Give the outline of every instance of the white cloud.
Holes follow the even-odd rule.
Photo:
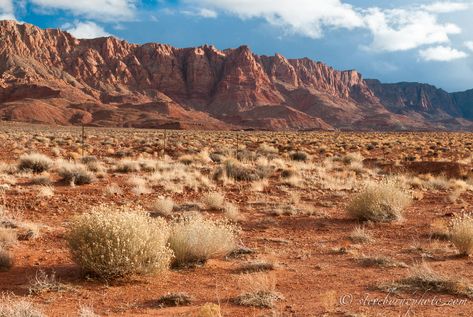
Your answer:
[[[470,4],[465,2],[456,2],[446,1],[440,2],[441,1],[426,5],[422,5],[424,6],[420,7],[426,11],[436,13],[447,13],[451,12],[462,11],[468,9],[470,6]]]
[[[87,39],[110,36],[110,34],[106,32],[103,28],[95,23],[90,21],[84,22],[76,22],[73,24],[67,24],[62,27],[64,29],[75,37],[81,39]]]
[[[195,16],[196,16],[204,18],[217,18],[218,16],[217,12],[216,11],[204,8],[199,8],[201,9],[193,10],[184,10],[180,12],[184,14],[186,15]]]
[[[468,54],[462,51],[452,48],[448,46],[434,46],[436,47],[431,47],[419,51],[420,57],[426,61],[440,61],[445,62],[454,60],[464,58],[468,56]]]
[[[324,27],[335,28],[344,28],[351,29],[363,26],[363,21],[360,15],[351,5],[343,3],[339,0],[280,0],[276,1],[272,0],[261,0],[257,1],[251,0],[185,0],[188,4],[222,11],[236,15],[243,19],[252,18],[263,18],[270,24],[288,29],[293,32],[313,38],[319,38],[323,36],[323,31]]]
[[[0,20],[16,20],[14,13],[14,9],[13,2],[12,0],[0,0]]]
[[[382,10],[378,8],[373,8],[366,11],[365,18],[366,26],[371,32],[373,37],[373,41],[367,48],[377,51],[401,51],[413,49],[423,45],[449,43],[449,35],[461,33],[461,29],[457,25],[450,23],[439,23],[436,16],[430,13],[424,11],[414,10],[410,11],[401,9]]]
[[[184,0],[188,5],[196,7],[209,8],[235,15],[243,19],[252,18],[262,18],[271,24],[304,36],[315,38],[323,37],[324,30],[342,28],[349,29],[360,28],[368,31],[372,37],[372,42],[364,47],[373,51],[402,51],[414,49],[425,45],[446,44],[450,42],[450,35],[462,33],[460,27],[453,23],[439,22],[439,15],[443,13],[465,10],[470,7],[464,2],[457,2],[441,1],[422,6],[416,5],[395,9],[370,8],[366,9],[355,7],[340,0],[258,0]]]
[[[136,0],[30,0],[30,2],[43,10],[51,9],[64,10],[68,11],[72,14],[78,16],[83,16],[92,19],[105,20],[109,21],[124,20],[129,20],[134,17],[136,8]]]
[[[473,41],[468,41],[463,44],[467,47],[467,48],[473,52]]]

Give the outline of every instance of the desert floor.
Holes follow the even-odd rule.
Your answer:
[[[449,222],[470,211],[473,201],[472,157],[473,135],[458,133],[331,133],[211,132],[165,131],[148,130],[86,128],[84,143],[81,128],[51,127],[1,123],[0,128],[0,186],[3,212],[0,218],[0,227],[14,221],[18,241],[4,247],[13,259],[14,265],[0,274],[0,284],[4,305],[26,300],[47,316],[88,316],[83,307],[88,307],[100,316],[471,316],[473,289],[472,259],[461,255],[449,238]],[[66,239],[70,218],[103,204],[135,207],[153,213],[155,201],[168,197],[174,201],[173,211],[165,217],[171,222],[175,214],[199,213],[208,218],[228,218],[239,227],[237,251],[247,251],[213,259],[200,266],[172,269],[153,275],[139,275],[107,282],[87,277],[71,258]],[[386,179],[395,179],[413,199],[404,210],[402,219],[391,222],[365,222],[354,219],[347,212],[348,203],[370,182],[381,184]],[[80,162],[96,177],[91,184],[78,185],[61,181],[56,168],[66,160]],[[234,300],[239,294],[264,286],[282,298],[269,307],[248,307],[235,304]],[[398,282],[421,271],[448,281],[461,281],[461,290],[431,284],[410,288],[397,288]],[[17,168],[21,157],[30,153],[43,153],[55,162],[48,172],[37,174]],[[186,293],[194,299],[189,304],[177,307],[159,307],[157,300],[168,293]],[[215,174],[227,160],[234,160],[251,176],[241,180]],[[206,201],[209,192],[219,192],[233,208],[211,208]],[[246,266],[255,262],[262,264],[259,272],[243,273]],[[214,302],[215,313],[206,315],[203,308]],[[367,239],[357,239],[356,230]]]

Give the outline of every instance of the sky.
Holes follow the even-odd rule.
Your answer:
[[[43,28],[61,28],[80,38],[91,38],[103,36],[112,36],[139,44],[150,42],[166,43],[178,47],[187,47],[212,44],[221,49],[232,48],[247,44],[257,54],[272,55],[279,53],[289,58],[299,58],[306,57],[323,62],[339,70],[356,69],[366,78],[376,78],[384,82],[412,81],[430,83],[451,92],[473,88],[473,0],[432,1],[418,0],[392,0],[388,1],[360,0],[0,0],[0,19],[14,19],[21,23],[31,23]]]

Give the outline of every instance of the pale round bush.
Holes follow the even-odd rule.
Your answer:
[[[378,183],[368,183],[362,191],[352,199],[348,206],[347,211],[351,217],[361,220],[369,220],[377,222],[387,222],[401,219],[403,211],[410,204],[412,200],[411,196],[403,190],[401,186],[394,180],[386,180]]]
[[[225,198],[221,193],[217,192],[210,192],[203,197],[203,201],[207,208],[216,210],[223,209],[225,202]]]
[[[450,232],[450,239],[455,246],[461,254],[468,255],[473,254],[473,219],[469,215],[464,217],[458,218],[452,221]]]
[[[157,200],[153,203],[153,204],[151,208],[153,214],[156,214],[162,216],[170,216],[174,208],[174,201],[170,198],[162,198]]]
[[[33,153],[29,154],[25,154],[21,156],[19,160],[18,169],[22,171],[30,171],[34,173],[41,173],[49,170],[53,166],[53,162],[48,156],[38,153]]]
[[[34,307],[34,306],[31,302],[23,301],[15,301],[12,299],[7,297],[3,297],[0,303],[0,317],[44,317],[43,313]]]
[[[235,249],[237,240],[237,228],[229,223],[224,221],[205,219],[199,215],[195,215],[178,220],[172,225],[171,234],[169,240],[169,244],[174,253],[175,258],[174,261],[175,266],[184,266],[205,263],[208,259],[221,257],[226,255]]]
[[[164,219],[152,219],[145,212],[132,210],[128,207],[122,207],[121,210],[105,205],[73,219],[68,236],[68,244],[74,260],[81,268],[101,278],[110,279],[122,277],[133,274],[147,274],[162,271],[168,267],[172,256],[172,251],[166,246],[169,235],[169,227]]]
[[[89,171],[85,165],[77,163],[73,163],[64,161],[58,163],[58,172],[59,176],[61,176],[63,181],[67,183],[72,183],[76,185],[81,185],[93,183],[96,179],[94,174],[90,171]]]

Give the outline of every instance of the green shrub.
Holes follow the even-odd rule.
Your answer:
[[[168,267],[173,253],[166,245],[169,235],[169,227],[164,219],[151,219],[147,214],[134,211],[130,211],[128,207],[122,207],[120,212],[109,206],[102,206],[89,213],[84,214],[73,219],[67,239],[74,261],[87,272],[92,273],[101,278],[110,279],[122,277],[132,274],[145,274],[159,271]]]

